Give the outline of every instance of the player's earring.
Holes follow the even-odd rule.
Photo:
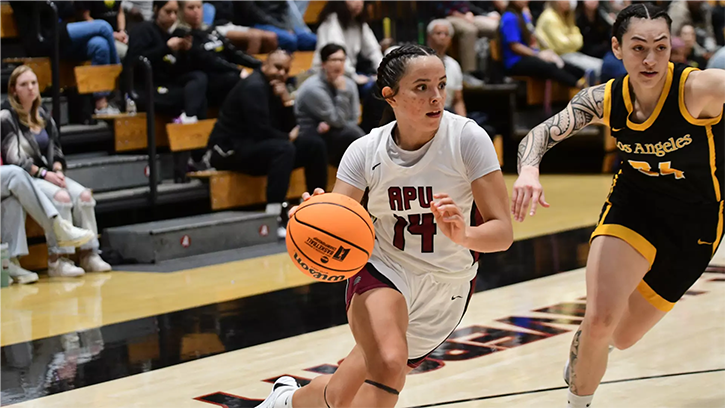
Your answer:
[[[383,384],[370,380],[366,379],[365,382],[393,395],[399,395],[399,391],[398,391],[391,387],[389,387]]]

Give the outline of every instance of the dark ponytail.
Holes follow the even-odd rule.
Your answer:
[[[628,30],[631,18],[636,18],[654,20],[660,18],[664,19],[668,26],[668,30],[671,30],[672,20],[665,10],[654,5],[648,2],[649,3],[642,3],[632,4],[619,12],[612,28],[612,36],[617,38],[618,41],[621,45],[623,36]]]
[[[414,58],[428,56],[435,56],[436,54],[434,50],[427,46],[415,44],[404,44],[388,53],[383,59],[378,68],[376,85],[374,95],[378,99],[385,100],[382,94],[383,88],[390,87],[393,91],[392,97],[396,95],[399,89],[399,83],[407,68],[409,61]],[[391,106],[387,104],[382,116],[379,126],[383,126],[395,120],[395,115]]]

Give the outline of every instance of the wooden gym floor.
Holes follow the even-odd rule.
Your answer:
[[[23,407],[202,407],[209,406],[252,407],[268,394],[273,380],[283,374],[295,375],[302,383],[319,374],[332,372],[353,344],[344,316],[343,284],[313,284],[293,268],[285,252],[239,260],[226,256],[172,264],[87,276],[80,280],[46,279],[32,286],[13,286],[0,290],[2,315],[2,404]],[[571,337],[583,313],[584,273],[588,238],[610,185],[609,176],[544,176],[542,180],[552,207],[515,228],[516,242],[507,253],[485,255],[469,311],[456,332],[416,373],[410,375],[398,406],[492,407],[497,406],[564,407],[565,388],[561,375]],[[725,407],[725,255],[722,248],[709,270],[656,328],[631,350],[612,352],[608,373],[594,400],[594,407]],[[175,272],[137,272],[176,267]],[[507,176],[509,189],[514,179]]]

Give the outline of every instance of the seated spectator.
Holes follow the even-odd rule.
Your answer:
[[[190,30],[192,37],[192,48],[196,50],[196,54],[204,57],[197,62],[197,67],[207,74],[208,79],[207,98],[211,106],[221,106],[228,93],[232,90],[238,81],[246,75],[244,71],[239,68],[240,65],[252,68],[259,68],[262,62],[235,48],[224,36],[217,32],[215,26],[206,26],[203,22],[203,12],[202,1],[181,1],[182,17],[179,27]]]
[[[681,26],[678,37],[684,42],[684,44],[686,55],[687,63],[693,67],[702,68],[706,66],[711,54],[704,49],[697,41],[696,33],[694,27],[688,24]]]
[[[427,29],[428,36],[427,40],[428,46],[435,50],[436,54],[443,60],[446,72],[446,96],[445,109],[464,117],[469,117],[473,119],[491,135],[495,135],[496,131],[489,125],[485,123],[486,114],[482,112],[467,112],[463,96],[463,75],[460,66],[456,60],[446,54],[454,35],[455,31],[451,23],[446,19],[436,19],[429,23]]]
[[[122,0],[121,5],[126,18],[126,29],[130,32],[135,25],[144,21],[153,21],[153,0]]]
[[[508,75],[529,76],[544,79],[553,79],[567,86],[583,88],[586,84],[584,77],[585,71],[562,60],[557,54],[550,50],[540,51],[533,35],[534,28],[530,16],[523,12],[528,5],[529,1],[511,1],[501,20],[500,32],[504,67]]]
[[[466,82],[470,82],[475,85],[481,84],[479,80],[470,74],[478,70],[476,59],[477,58],[475,45],[476,41],[479,37],[494,37],[500,21],[500,12],[483,10],[477,7],[469,1],[442,1],[436,3],[437,15],[450,21],[456,33],[456,37],[458,42],[458,53],[462,69],[465,75]]]
[[[722,47],[711,57],[707,64],[707,69],[714,68],[721,69],[725,69],[725,47]]]
[[[154,1],[154,20],[138,24],[130,35],[127,61],[134,62],[140,55],[148,58],[152,66],[155,91],[153,97],[155,108],[157,112],[177,117],[179,122],[190,123],[206,118],[207,104],[207,76],[202,72],[194,69],[194,64],[203,58],[198,53],[199,49],[192,48],[192,38],[188,31],[176,30],[173,35],[168,32],[177,23],[178,1]],[[146,97],[145,77],[140,70],[134,75],[135,89],[140,98],[137,102],[141,110],[145,109]]]
[[[670,61],[675,63],[679,63],[688,64],[688,59],[687,59],[689,52],[683,40],[678,37],[673,37],[671,41],[671,52]]]
[[[311,51],[315,49],[317,38],[315,34],[294,26],[290,13],[287,1],[245,1],[234,4],[242,9],[238,11],[242,14],[244,21],[243,26],[251,26],[255,28],[275,33],[277,36],[279,47],[289,52],[299,51]]]
[[[585,0],[580,2],[577,11],[576,23],[583,37],[583,44],[580,52],[586,55],[603,60],[605,54],[611,50],[612,25],[613,23],[604,9],[600,5],[598,0]]]
[[[257,176],[267,175],[267,213],[280,215],[280,225],[277,232],[279,237],[285,237],[285,226],[283,221],[286,217],[285,201],[293,168],[304,167],[308,192],[318,187],[325,188],[327,181],[327,155],[324,140],[312,137],[298,137],[300,128],[295,124],[294,103],[285,85],[291,64],[291,56],[279,49],[269,54],[260,69],[256,69],[252,74],[238,83],[228,96],[222,107],[209,139],[208,148],[211,152],[210,161],[213,167],[220,170],[230,170]]]
[[[354,1],[328,1],[319,15],[320,24],[317,31],[318,38],[317,47],[313,61],[313,67],[319,68],[321,66],[320,49],[330,43],[338,43],[344,46],[347,53],[345,65],[345,75],[353,78],[358,85],[361,99],[366,99],[372,94],[372,90],[375,84],[375,76],[378,67],[383,57],[380,44],[367,23],[367,14],[364,8],[364,2],[360,0]]]
[[[10,262],[9,268],[10,276],[21,285],[38,281],[38,275],[22,268],[19,262],[19,258],[29,254],[25,226],[25,212],[29,213],[44,230],[49,249],[61,247],[79,247],[94,239],[95,235],[91,231],[74,227],[70,222],[60,217],[58,211],[47,197],[34,183],[30,175],[23,169],[14,165],[1,165],[0,174],[2,203],[0,205],[2,218],[1,223],[3,227],[1,231],[3,242],[9,244]],[[50,254],[48,268],[49,275],[67,277],[84,275],[84,270],[66,262],[58,262],[58,254]]]
[[[237,16],[238,12],[244,13],[244,6],[232,1],[212,1],[211,4],[215,6],[216,11],[214,21],[217,31],[228,39],[236,46],[250,54],[257,54],[274,50],[278,47],[278,43],[277,36],[274,32],[266,31],[237,24],[236,23],[245,19],[241,16]]]
[[[548,1],[545,9],[537,21],[535,35],[545,47],[555,52],[564,61],[585,71],[589,71],[596,80],[591,80],[592,83],[598,81],[601,75],[602,59],[589,56],[578,51],[583,47],[583,37],[575,21],[575,16],[570,4],[569,0]]]
[[[71,23],[58,22],[59,38],[61,58],[84,60],[90,59],[93,65],[119,64],[120,60],[116,51],[113,30],[107,22],[102,20]],[[53,31],[53,14],[46,2],[35,2],[13,1],[11,4],[18,29],[25,49],[29,56],[50,56],[53,48],[51,38],[55,37]],[[120,111],[108,103],[108,93],[95,93],[95,114],[116,114]],[[59,9],[63,2],[58,2]]]
[[[117,54],[122,61],[127,53],[128,45],[128,38],[126,30],[126,19],[124,11],[121,7],[121,2],[116,1],[110,2],[88,1],[75,2],[81,11],[83,19],[87,21],[102,20],[108,22],[112,28]]]
[[[295,111],[300,130],[300,138],[316,138],[324,140],[327,147],[329,163],[337,168],[347,147],[358,138],[364,135],[363,130],[357,125],[360,113],[359,108],[360,102],[356,84],[352,79],[344,75],[344,67],[346,60],[346,53],[344,47],[338,44],[329,43],[320,50],[322,62],[320,73],[307,79],[298,89],[295,106]]]
[[[712,8],[707,1],[694,1],[676,0],[671,3],[668,9],[668,13],[672,20],[671,33],[680,33],[685,25],[690,25],[694,28],[697,42],[706,52],[711,53],[718,49],[712,19]],[[682,38],[682,34],[677,35]]]
[[[603,59],[602,72],[600,80],[602,82],[606,82],[612,79],[627,75],[627,72],[624,66],[623,61],[617,58],[611,50],[606,53]]]
[[[87,272],[102,272],[111,270],[111,266],[102,260],[98,253],[99,247],[95,214],[95,203],[90,190],[64,175],[65,160],[58,138],[58,132],[55,122],[42,108],[37,83],[37,77],[29,66],[20,66],[14,70],[9,79],[8,92],[8,99],[0,112],[0,119],[2,130],[1,155],[3,163],[19,165],[34,178],[33,182],[46,197],[52,200],[61,217],[67,221],[91,231],[94,238],[79,248],[80,266]],[[55,258],[52,268],[59,270],[72,270],[71,260]],[[49,245],[49,251],[57,255],[74,253],[74,249]],[[55,266],[55,262],[70,263],[70,266]]]

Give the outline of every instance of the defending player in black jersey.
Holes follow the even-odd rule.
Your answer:
[[[569,384],[568,407],[588,407],[606,369],[609,345],[623,350],[633,345],[665,315],[704,271],[723,236],[723,163],[724,134],[722,112],[725,101],[725,70],[701,71],[669,62],[671,45],[670,18],[663,10],[647,3],[631,5],[620,12],[613,27],[612,50],[623,62],[629,75],[579,92],[564,110],[533,129],[519,145],[519,177],[513,188],[512,211],[516,220],[523,221],[527,211],[534,216],[537,204],[547,206],[539,179],[539,163],[547,150],[590,123],[609,125],[617,143],[623,169],[616,175],[592,238],[586,273],[587,304],[585,317],[573,340],[565,376]]]

